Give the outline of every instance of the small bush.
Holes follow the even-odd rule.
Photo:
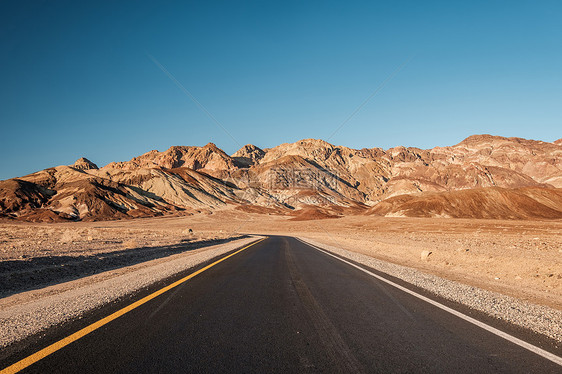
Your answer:
[[[134,249],[139,247],[139,243],[134,239],[131,239],[124,241],[122,244],[124,248],[129,249]]]

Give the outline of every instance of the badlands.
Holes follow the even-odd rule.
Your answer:
[[[188,215],[234,207],[239,210],[292,216],[301,220],[355,215],[513,219],[562,219],[562,139],[552,143],[539,141],[476,134],[455,145],[424,150],[415,148],[396,147],[386,150],[375,148],[357,150],[341,146],[335,146],[321,140],[308,139],[263,150],[253,145],[246,145],[230,156],[211,143],[203,147],[175,146],[163,152],[154,150],[125,162],[113,162],[101,168],[83,157],[72,165],[49,168],[29,175],[0,182],[0,216],[10,220],[34,222],[94,221],[169,215]]]

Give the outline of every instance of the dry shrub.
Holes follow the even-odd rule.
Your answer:
[[[124,248],[129,249],[134,249],[139,247],[139,243],[134,239],[131,239],[124,241],[122,244]]]
[[[68,244],[77,241],[79,241],[81,237],[80,233],[78,231],[74,230],[66,229],[68,230],[64,231],[62,235],[61,234],[60,242],[64,244]]]

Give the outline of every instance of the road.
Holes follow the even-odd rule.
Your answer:
[[[403,291],[291,237],[270,237],[221,262],[29,366],[23,372],[58,373],[205,372],[211,373],[322,372],[346,373],[359,372],[384,372],[473,373],[483,372],[528,373],[562,373],[561,366],[488,331]]]

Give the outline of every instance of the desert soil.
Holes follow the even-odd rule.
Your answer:
[[[352,216],[336,219],[293,221],[289,217],[243,212],[239,210],[224,210],[209,214],[199,214],[183,217],[164,217],[117,221],[49,224],[5,223],[0,226],[0,259],[14,268],[41,258],[92,256],[115,251],[138,251],[138,248],[163,247],[173,248],[184,241],[222,239],[243,234],[259,234],[299,236],[394,263],[411,267],[448,279],[562,310],[562,221],[516,221],[469,219],[455,219]],[[422,259],[423,251],[432,253]]]
[[[390,218],[367,216],[350,216],[342,218],[295,221],[291,217],[245,212],[233,209],[191,216],[150,218],[118,221],[44,224],[3,222],[0,226],[0,312],[3,322],[11,321],[12,330],[2,338],[3,345],[60,321],[70,316],[76,316],[94,306],[135,290],[133,279],[138,280],[137,269],[146,272],[143,285],[199,263],[204,259],[255,239],[243,236],[249,234],[297,236],[334,249],[340,248],[374,260],[359,261],[371,266],[380,265],[375,259],[416,269],[424,273],[509,296],[530,303],[554,308],[549,314],[558,315],[562,309],[562,221],[509,221],[465,219],[407,218]],[[545,323],[543,310],[523,305],[519,314],[531,309],[539,323],[530,323],[528,314],[511,319],[523,326],[528,326],[542,333],[550,329],[552,321]],[[451,283],[443,287],[442,293],[453,292],[455,300],[466,299],[465,289]],[[70,294],[73,300],[87,300],[69,311],[66,298]],[[94,292],[94,296],[75,298],[73,292]],[[497,297],[483,294],[493,305],[487,306],[495,311]],[[430,279],[430,283],[440,283],[413,272],[413,280]],[[511,298],[505,298],[510,311],[514,305]],[[107,279],[115,283],[110,286],[102,285]],[[562,341],[562,332],[557,332],[554,337]],[[178,265],[169,266],[177,257]],[[120,275],[130,274],[131,281]],[[478,300],[473,307],[481,310]],[[35,330],[26,330],[24,326],[32,326]]]
[[[86,228],[79,225],[54,225],[46,226],[24,225],[0,225],[0,298],[17,293],[99,273],[113,269],[125,267],[207,246],[240,238],[240,234],[232,236],[225,233],[209,231],[195,235],[187,229],[179,230],[152,230],[129,228],[113,228],[100,225]]]

